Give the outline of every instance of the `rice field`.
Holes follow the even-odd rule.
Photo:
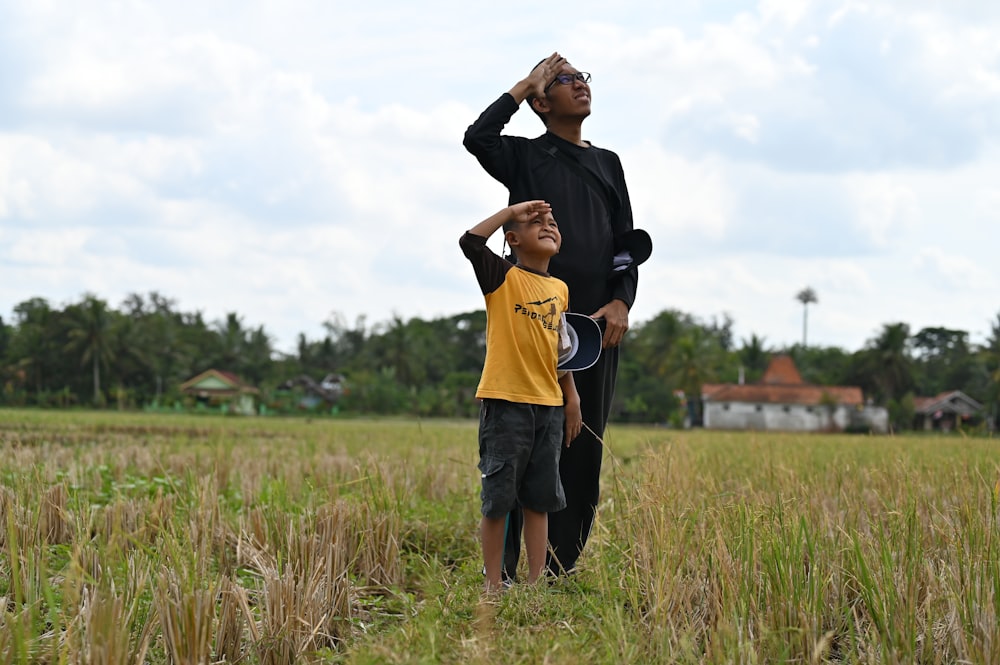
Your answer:
[[[884,437],[709,432],[614,426],[607,433],[602,495],[597,522],[577,575],[535,587],[516,586],[497,599],[482,599],[475,422],[458,421],[282,419],[0,410],[0,663],[1000,663],[1000,561],[998,537],[998,448],[996,439],[928,436]]]

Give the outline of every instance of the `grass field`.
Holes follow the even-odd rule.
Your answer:
[[[539,587],[516,587],[494,602],[481,600],[475,423],[156,416],[0,410],[0,663],[781,663],[1000,663],[1000,568],[997,487],[1000,459],[994,439],[722,433],[613,426],[607,434],[600,514],[577,576]]]

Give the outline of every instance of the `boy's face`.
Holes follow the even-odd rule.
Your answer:
[[[561,246],[561,235],[557,224],[551,213],[546,213],[527,222],[517,223],[509,233],[508,244],[521,256],[532,255],[550,257],[558,253]]]

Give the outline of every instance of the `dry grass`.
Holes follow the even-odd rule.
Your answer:
[[[648,452],[641,460],[642,473],[623,488],[625,511],[604,532],[604,545],[628,565],[607,584],[624,590],[651,642],[645,653],[653,661],[685,660],[715,662],[1000,662],[997,533],[996,466],[993,442],[961,440],[796,438],[788,436],[718,435],[704,448],[681,443]],[[718,459],[714,445],[743,454],[744,458]],[[708,443],[700,434],[692,440]]]
[[[646,428],[614,428],[608,436],[602,505],[579,575],[548,587],[515,589],[494,602],[482,603],[476,525],[478,514],[474,423],[270,420],[0,411],[0,662],[159,663],[653,662],[668,663],[1000,663],[1000,570],[996,446],[993,440],[682,433]]]
[[[216,420],[206,427],[160,419],[144,426],[141,418],[33,418],[37,414],[4,412],[0,417],[0,524],[0,662],[47,660],[96,663],[137,662],[301,662],[338,646],[350,633],[353,620],[361,613],[361,598],[384,595],[402,583],[401,518],[391,494],[382,486],[368,481],[388,471],[343,450],[333,431],[309,427],[292,434],[279,425],[255,429],[242,422]]]

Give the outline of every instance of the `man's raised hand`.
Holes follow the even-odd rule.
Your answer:
[[[567,59],[555,52],[538,64],[531,72],[528,77],[531,87],[531,96],[536,97],[545,97],[544,89],[548,84],[561,70]]]

